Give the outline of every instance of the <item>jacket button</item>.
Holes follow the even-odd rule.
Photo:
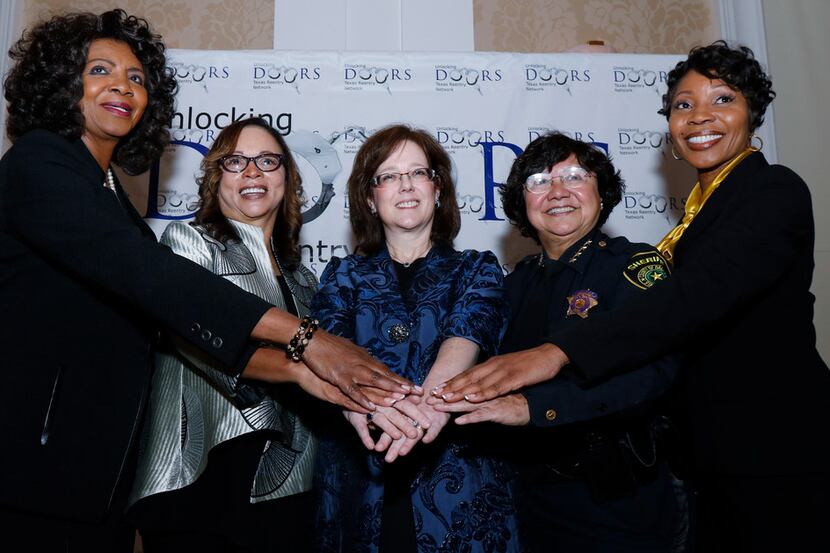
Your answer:
[[[223,344],[223,340],[219,337],[215,337],[211,343],[213,347],[217,349],[221,348]]]
[[[198,333],[201,329],[201,327],[199,323],[193,323],[193,324],[190,329],[191,332],[195,334],[196,333]]]
[[[557,413],[555,409],[549,409],[545,412],[545,416],[548,421],[552,421],[556,419],[557,415]]]
[[[210,330],[204,329],[201,334],[201,338],[205,341],[209,341],[213,336]]]
[[[607,245],[606,241],[602,240],[598,242],[598,246],[601,248],[603,248],[607,246]]]

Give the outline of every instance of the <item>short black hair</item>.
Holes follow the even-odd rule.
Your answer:
[[[747,100],[750,112],[749,125],[751,133],[763,123],[766,109],[776,95],[772,88],[772,82],[755,58],[751,49],[745,46],[731,48],[724,40],[718,40],[707,46],[693,47],[686,59],[678,63],[668,74],[667,83],[668,88],[662,99],[662,108],[657,112],[669,119],[672,105],[680,80],[690,71],[694,71],[702,75],[721,80],[734,90],[739,91]]]
[[[90,44],[96,39],[111,39],[127,44],[143,66],[149,102],[140,121],[132,131],[118,143],[113,156],[114,161],[128,173],[136,174],[147,170],[152,162],[160,157],[169,139],[168,126],[174,111],[174,98],[177,87],[174,76],[166,67],[165,47],[160,36],[152,32],[146,20],[127,15],[123,10],[116,9],[98,15],[87,13],[72,13],[54,17],[25,32],[8,52],[14,63],[5,81],[5,97],[8,103],[7,134],[12,141],[33,129],[44,129],[69,139],[81,138],[85,128],[85,120],[79,105],[83,95],[83,73]]]
[[[531,225],[527,215],[524,194],[524,185],[527,178],[531,175],[542,172],[563,161],[573,154],[582,168],[596,175],[598,190],[602,203],[597,226],[604,224],[614,207],[621,201],[625,186],[623,180],[607,155],[597,146],[568,136],[559,132],[553,132],[539,137],[531,142],[524,151],[514,162],[507,180],[501,190],[501,195],[504,212],[512,224],[516,225],[522,235],[530,237],[540,244],[537,230]]]

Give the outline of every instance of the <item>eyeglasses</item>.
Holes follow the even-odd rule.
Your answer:
[[[374,187],[381,187],[399,184],[403,176],[407,176],[412,184],[421,184],[432,181],[435,177],[436,173],[433,169],[420,167],[412,169],[407,172],[388,172],[380,174],[372,178],[371,182]]]
[[[577,188],[585,184],[594,174],[579,166],[570,166],[564,168],[559,175],[552,175],[549,173],[538,173],[528,176],[524,184],[524,188],[529,192],[535,194],[541,194],[547,192],[551,187],[554,180],[559,179],[566,188]]]
[[[225,170],[232,173],[241,173],[247,168],[250,162],[254,162],[255,166],[261,171],[266,172],[271,172],[278,169],[282,166],[284,159],[284,155],[276,153],[267,153],[253,157],[249,157],[239,154],[233,154],[222,157],[219,161],[220,166]]]

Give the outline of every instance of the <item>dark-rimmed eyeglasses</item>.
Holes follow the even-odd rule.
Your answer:
[[[562,169],[559,174],[555,175],[544,172],[531,175],[527,178],[524,184],[524,188],[529,192],[535,194],[541,194],[547,192],[551,187],[554,181],[559,179],[566,188],[577,188],[589,181],[593,174],[580,166],[569,166]]]
[[[400,183],[403,176],[407,176],[412,184],[422,184],[434,180],[436,173],[434,169],[419,167],[406,172],[387,172],[377,175],[372,178],[371,182],[374,187],[395,186]]]
[[[219,159],[219,164],[222,169],[232,173],[241,173],[247,168],[250,162],[254,162],[255,166],[262,172],[271,172],[277,170],[282,166],[284,159],[284,155],[276,153],[266,153],[253,157],[249,157],[239,154],[233,154],[225,156]]]

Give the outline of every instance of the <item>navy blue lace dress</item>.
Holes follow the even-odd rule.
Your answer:
[[[385,481],[393,471],[395,479],[405,478],[411,493],[413,523],[418,552],[489,553],[519,551],[518,536],[510,489],[511,471],[501,462],[482,454],[487,445],[478,431],[448,424],[434,444],[420,444],[407,456],[386,467],[382,454],[366,451],[353,430],[338,413],[326,418],[318,458],[315,488],[320,496],[317,525],[321,551],[377,553],[381,530]],[[369,257],[352,255],[342,259],[334,258],[324,272],[311,309],[326,330],[349,339],[368,350],[392,370],[418,383],[422,383],[432,366],[442,342],[449,337],[462,337],[478,343],[483,353],[494,354],[504,332],[509,311],[505,295],[501,268],[492,252],[457,251],[436,245],[415,270],[410,286],[402,292],[387,250]]]

